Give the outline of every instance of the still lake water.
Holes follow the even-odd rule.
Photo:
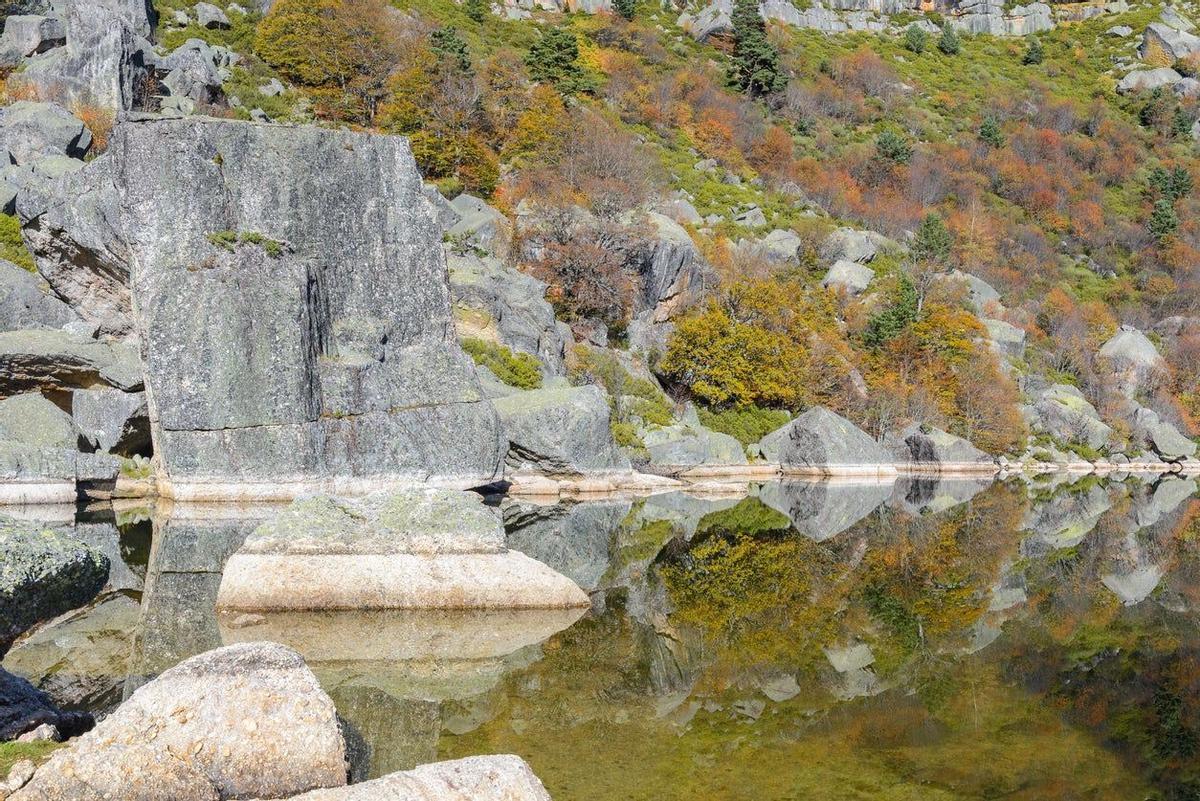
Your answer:
[[[593,607],[584,613],[398,614],[296,615],[218,619],[212,609],[222,563],[258,521],[243,511],[180,511],[68,512],[56,520],[122,558],[108,595],[16,647],[3,663],[72,705],[103,712],[165,668],[193,654],[230,642],[271,638],[299,649],[360,737],[371,775],[478,753],[517,753],[527,759],[557,801],[614,799],[1200,799],[1200,501],[1194,479],[1083,480],[1041,483],[904,480],[890,485],[795,483],[754,486],[747,496],[713,499],[677,494],[546,507],[503,502],[510,544],[568,574],[590,593]]]

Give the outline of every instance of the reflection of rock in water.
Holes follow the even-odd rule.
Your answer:
[[[674,524],[685,539],[690,539],[695,532],[701,520],[709,514],[730,509],[742,502],[745,497],[701,498],[678,492],[673,492],[652,496],[646,499],[641,512],[642,519],[647,521],[664,520]]]
[[[540,561],[571,579],[586,592],[596,589],[609,564],[609,544],[612,533],[630,511],[630,503],[626,501],[602,501],[566,505],[540,506],[524,503],[515,503],[505,508],[504,513],[508,547]]]
[[[1111,506],[1110,494],[1100,485],[1090,485],[1078,492],[1070,487],[1058,490],[1049,500],[1034,500],[1023,522],[1023,528],[1032,532],[1033,536],[1022,544],[1023,555],[1039,555],[1050,550],[1071,547],[1080,543],[1095,528],[1101,517]]]
[[[1197,483],[1196,479],[1164,476],[1148,486],[1142,491],[1132,493],[1133,513],[1137,526],[1145,528],[1154,525],[1164,518],[1179,510],[1182,505],[1197,492]]]
[[[760,490],[759,496],[763,503],[787,516],[796,529],[816,542],[822,542],[836,536],[864,518],[886,501],[892,495],[892,482],[866,483],[832,482],[828,481],[812,482],[790,482],[766,484]]]
[[[220,636],[225,644],[265,640],[283,643],[300,652],[343,716],[366,743],[366,765],[357,767],[364,775],[377,776],[434,760],[441,731],[451,724],[461,734],[490,719],[490,706],[484,698],[506,674],[540,659],[540,643],[575,622],[585,610],[544,610],[313,612],[297,612],[245,615],[224,612],[219,616]]]
[[[75,611],[40,629],[23,641],[5,657],[5,668],[28,679],[63,709],[90,711],[96,713],[109,711],[122,700],[122,687],[129,672],[133,634],[138,623],[139,607],[136,601],[123,594],[109,594],[91,606]]]
[[[992,483],[990,478],[984,479],[923,477],[902,477],[897,480],[891,500],[892,506],[910,515],[917,516],[922,514],[939,513],[966,502],[985,489]]]
[[[176,506],[155,517],[153,541],[142,600],[141,622],[135,648],[135,665],[127,693],[151,677],[189,657],[220,646],[221,642],[214,609],[224,563],[269,510],[246,508]]]

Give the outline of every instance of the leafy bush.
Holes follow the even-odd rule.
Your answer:
[[[36,270],[34,262],[21,237],[19,220],[14,215],[0,214],[0,257],[9,261],[31,272]]]
[[[745,406],[716,411],[702,408],[698,410],[701,423],[709,429],[732,436],[744,445],[756,444],[766,435],[786,424],[790,419],[790,415],[787,411],[753,406]]]
[[[527,390],[542,387],[542,378],[538,360],[530,354],[513,351],[502,345],[475,338],[465,338],[460,342],[463,348],[477,364],[487,368],[507,385]]]

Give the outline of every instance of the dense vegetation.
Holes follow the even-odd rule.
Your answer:
[[[876,432],[909,420],[933,421],[996,453],[1024,443],[1016,383],[992,355],[976,309],[937,276],[958,268],[1000,288],[1007,307],[989,312],[1024,330],[1030,347],[1019,369],[1080,387],[1103,413],[1112,389],[1094,351],[1123,321],[1146,329],[1165,316],[1200,313],[1200,199],[1192,189],[1197,165],[1190,129],[1198,114],[1196,101],[1164,90],[1119,97],[1111,67],[1122,41],[1104,32],[1119,22],[1140,30],[1158,11],[1147,7],[1070,24],[1027,40],[926,33],[913,24],[902,33],[823,33],[762,23],[752,2],[735,3],[732,36],[698,44],[676,27],[675,14],[650,3],[621,2],[613,14],[540,14],[537,20],[504,20],[477,3],[411,0],[279,0],[249,36],[244,19],[217,37],[245,39],[256,57],[239,66],[234,81],[278,74],[307,100],[276,112],[408,135],[423,173],[447,194],[476,193],[507,213],[536,204],[535,248],[513,248],[518,266],[546,281],[560,319],[601,321],[619,342],[637,289],[625,268],[648,234],[638,211],[673,192],[685,192],[700,214],[721,219],[687,229],[722,284],[685,319],[663,353],[648,354],[674,393],[715,411],[760,407],[794,411],[821,402]],[[819,243],[834,226],[849,224],[875,230],[912,247],[876,258],[874,291],[859,299],[820,287]],[[1185,431],[1196,432],[1198,343],[1184,336],[1167,356],[1176,371],[1149,402]],[[772,229],[791,230],[802,240],[799,264],[775,265],[738,243]],[[768,225],[755,230],[733,221],[734,211],[752,205],[762,208]],[[575,209],[591,212],[580,225]]]

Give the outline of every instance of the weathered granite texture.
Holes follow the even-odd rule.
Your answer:
[[[206,492],[282,497],[338,481],[448,480],[464,484],[488,482],[499,475],[503,447],[498,422],[453,334],[441,237],[406,139],[315,128],[288,128],[211,119],[135,120],[116,127],[109,150],[131,257],[134,317],[146,372],[150,416],[167,494],[204,498]]]
[[[285,798],[314,789],[345,785],[347,774],[345,747],[334,706],[298,653],[274,643],[248,643],[226,647],[190,658],[141,688],[93,730],[53,756],[10,801],[99,801],[110,798],[182,801],[240,798]]]
[[[891,467],[894,459],[881,445],[847,419],[822,407],[814,407],[765,437],[759,444],[765,461],[782,465],[786,469],[801,470],[809,472],[872,472],[883,466]]]

